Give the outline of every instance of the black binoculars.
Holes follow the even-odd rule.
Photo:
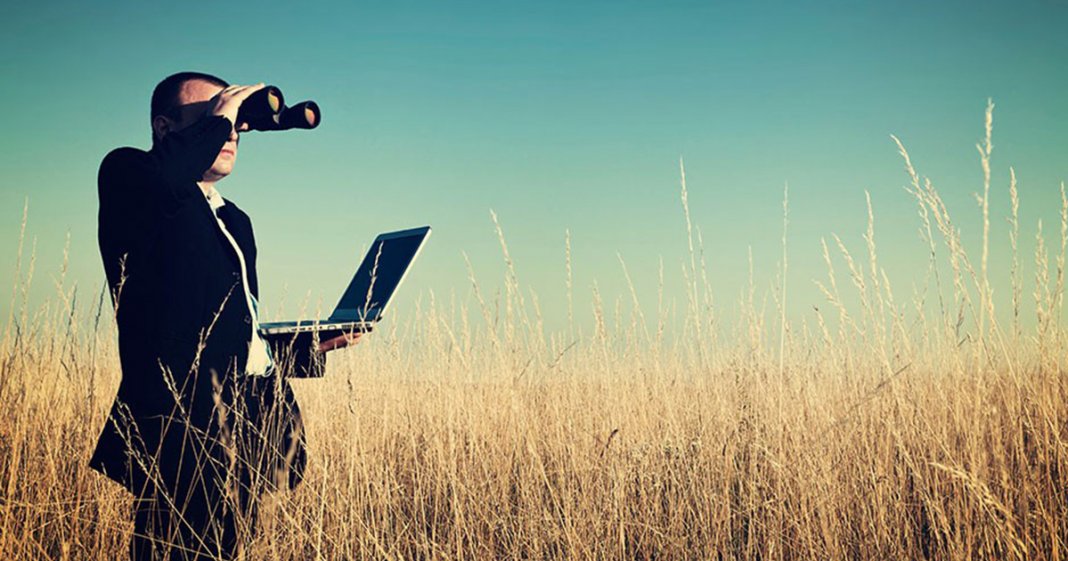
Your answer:
[[[274,86],[266,86],[251,95],[243,101],[239,110],[237,119],[238,123],[247,123],[249,130],[266,131],[277,131],[297,128],[304,129],[312,129],[317,127],[321,120],[321,115],[318,105],[313,101],[304,101],[291,106],[286,106],[281,90]]]

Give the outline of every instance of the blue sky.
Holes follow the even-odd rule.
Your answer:
[[[811,280],[825,276],[818,240],[835,232],[860,253],[866,218],[864,190],[871,192],[882,261],[904,300],[921,277],[926,255],[913,202],[901,188],[908,181],[889,134],[902,138],[919,170],[939,188],[973,252],[981,234],[973,194],[983,187],[977,152],[987,98],[996,102],[991,206],[995,290],[1006,293],[1008,167],[1019,174],[1025,261],[1030,261],[1036,220],[1057,225],[1058,185],[1068,174],[1067,35],[1062,32],[1068,9],[1052,2],[952,3],[470,2],[318,3],[265,10],[262,2],[171,6],[117,2],[106,4],[19,4],[0,22],[0,101],[7,110],[0,146],[0,273],[12,275],[23,200],[30,200],[29,235],[37,240],[37,300],[50,294],[67,232],[71,237],[70,278],[94,294],[104,280],[96,244],[96,170],[102,156],[118,145],[149,145],[148,98],[155,83],[175,70],[204,70],[240,84],[262,81],[280,86],[289,100],[316,99],[324,113],[318,130],[245,135],[234,175],[218,187],[253,217],[259,246],[262,300],[269,313],[285,294],[290,306],[308,294],[331,307],[371,239],[377,232],[431,223],[436,232],[399,297],[404,310],[421,294],[472,302],[462,252],[466,252],[485,291],[492,294],[505,270],[488,211],[497,211],[522,283],[537,292],[549,327],[565,323],[564,231],[572,235],[576,315],[587,324],[594,281],[608,304],[629,297],[616,253],[625,259],[648,315],[656,302],[656,268],[663,257],[669,297],[685,305],[680,266],[688,257],[679,193],[678,158],[686,161],[692,217],[702,232],[716,299],[728,310],[747,280],[746,253],[752,247],[759,290],[770,288],[779,261],[783,186],[790,183],[790,313],[800,317],[822,301]]]

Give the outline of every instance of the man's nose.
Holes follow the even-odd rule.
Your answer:
[[[239,138],[238,132],[237,132],[235,127],[232,126],[231,129],[229,137],[230,142],[231,141],[236,142]]]

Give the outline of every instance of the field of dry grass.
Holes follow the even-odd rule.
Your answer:
[[[1015,249],[1020,236],[1015,185],[991,195],[989,180],[979,197],[984,227],[981,251],[969,255],[935,187],[913,171],[903,147],[906,175],[931,252],[930,290],[922,301],[895,301],[870,228],[863,255],[851,255],[832,237],[824,250],[829,275],[820,282],[827,298],[812,322],[784,322],[788,286],[775,290],[773,313],[745,304],[738,318],[713,320],[698,237],[692,236],[687,275],[689,309],[672,336],[665,336],[666,311],[635,308],[613,323],[598,304],[592,333],[545,333],[536,305],[510,269],[497,302],[473,284],[473,306],[457,311],[432,303],[417,315],[332,358],[326,379],[294,381],[309,433],[311,461],[307,480],[294,492],[268,496],[251,559],[1068,559],[1068,344],[1062,324],[1067,210],[1057,236],[1032,256],[1014,256],[1013,293],[993,296],[987,280],[988,198],[1007,195],[1014,209],[1007,228]],[[129,497],[85,465],[118,383],[118,360],[109,305],[77,304],[62,283],[55,303],[37,310],[15,309],[0,348],[0,559],[114,559],[123,557],[131,526]],[[1024,308],[1038,310],[1034,329],[1020,327]],[[30,256],[19,263],[19,282],[30,282]],[[979,147],[989,179],[989,111],[987,137]],[[737,326],[727,338],[714,327],[725,321]],[[690,221],[683,182],[683,206],[688,230]],[[1025,277],[1021,261],[1039,271]]]

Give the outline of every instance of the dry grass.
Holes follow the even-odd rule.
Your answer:
[[[1063,205],[1058,253],[1051,262],[1041,236],[1033,283],[1026,282],[1013,255],[1013,293],[997,300],[988,283],[990,108],[980,155],[987,182],[979,199],[984,224],[977,271],[937,190],[916,172],[899,142],[931,258],[924,291],[911,302],[898,302],[878,261],[871,206],[864,258],[858,259],[839,238],[823,246],[829,276],[820,283],[828,305],[802,326],[785,322],[785,283],[773,295],[777,313],[765,314],[749,289],[734,336],[721,341],[705,270],[700,231],[691,224],[683,178],[682,193],[691,257],[686,267],[689,308],[674,337],[664,336],[671,317],[660,291],[655,319],[647,320],[632,289],[631,323],[612,326],[598,302],[593,334],[580,337],[571,320],[571,279],[568,275],[568,331],[545,334],[536,297],[519,286],[500,224],[494,216],[507,265],[506,292],[496,301],[487,301],[472,277],[475,310],[449,310],[433,302],[415,318],[332,358],[327,379],[294,382],[308,425],[312,459],[307,479],[295,492],[270,496],[249,559],[1065,559],[1068,555],[1068,390],[1065,331],[1061,325],[1068,209]],[[129,497],[85,466],[118,382],[118,362],[107,301],[81,307],[60,278],[57,302],[32,312],[18,305],[32,277],[33,259],[20,259],[9,324],[0,350],[0,559],[112,559],[122,557],[131,523]],[[1035,296],[1038,321],[1033,331],[1021,328],[1023,293]],[[1020,234],[1014,173],[1009,237],[1015,252]],[[1012,325],[1000,326],[994,304],[1011,309]]]

